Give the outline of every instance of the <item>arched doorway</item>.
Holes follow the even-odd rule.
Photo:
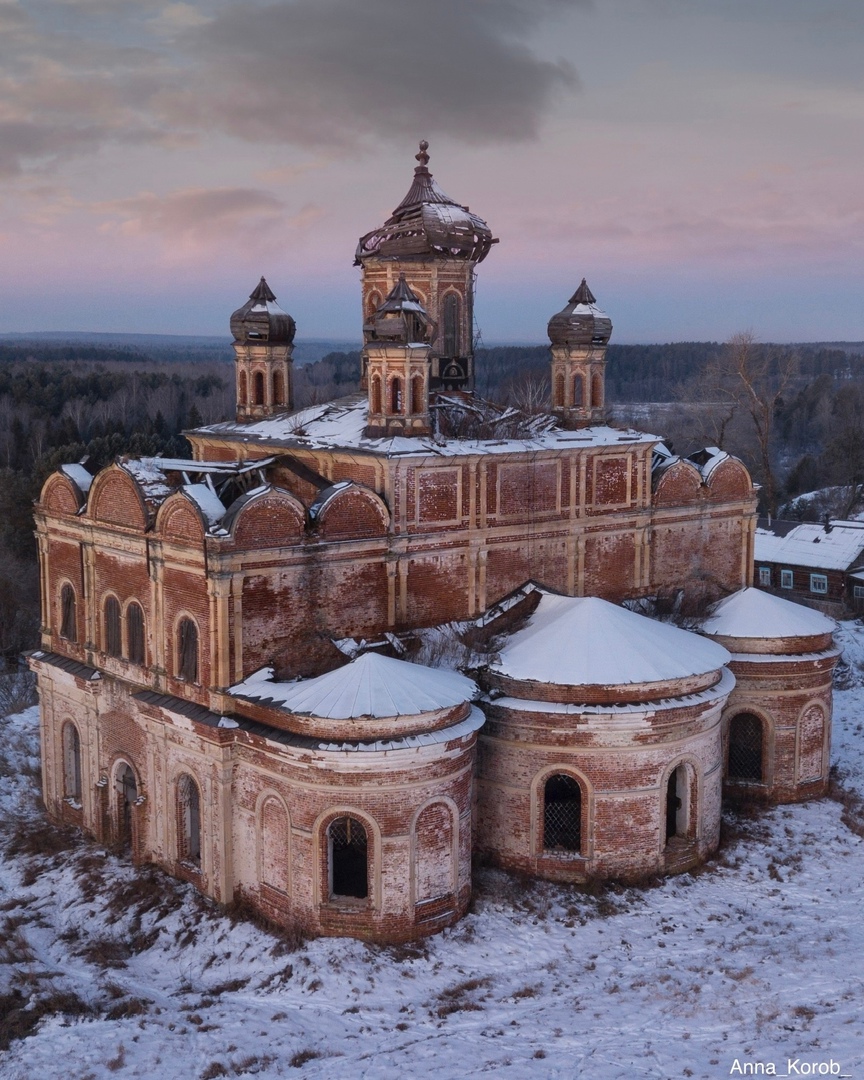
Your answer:
[[[133,808],[138,798],[137,783],[134,772],[128,763],[122,763],[117,772],[116,787],[118,803],[118,842],[125,847],[131,847],[133,839]]]
[[[690,832],[690,798],[688,770],[684,764],[680,764],[669,776],[666,787],[665,812],[665,833],[667,844],[676,838],[687,838]]]
[[[764,777],[763,746],[763,721],[757,716],[751,713],[739,713],[730,721],[727,760],[727,777],[732,780],[749,780],[762,781]]]
[[[332,898],[345,897],[363,899],[368,896],[368,841],[365,827],[359,820],[346,816],[338,818],[331,823],[328,829],[329,864],[330,874],[330,891]]]
[[[547,779],[544,786],[543,823],[543,849],[547,851],[557,851],[578,853],[581,849],[582,837],[581,823],[582,815],[582,797],[580,785],[573,777],[565,774],[554,774]]]

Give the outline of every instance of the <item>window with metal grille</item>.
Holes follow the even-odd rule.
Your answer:
[[[194,622],[190,618],[185,618],[180,621],[178,636],[178,675],[180,679],[193,683],[198,682],[198,631]]]
[[[184,773],[178,780],[177,787],[178,858],[182,861],[200,868],[201,860],[201,841],[200,796],[198,786],[192,777]]]
[[[332,822],[328,829],[331,896],[342,897],[366,898],[368,894],[368,844],[366,830],[361,822],[350,817],[340,817]]]
[[[139,604],[133,602],[128,605],[126,617],[127,627],[128,660],[137,664],[145,664],[145,628],[143,611]]]
[[[64,725],[62,734],[64,775],[64,794],[66,798],[79,802],[81,797],[81,770],[80,737],[74,723],[68,722]]]
[[[105,599],[103,618],[103,639],[105,652],[109,655],[115,657],[120,657],[122,652],[121,637],[121,614],[119,602],[115,597],[110,596]]]
[[[76,598],[74,590],[69,583],[63,585],[61,592],[61,621],[60,636],[71,642],[77,642]]]
[[[818,574],[810,574],[810,592],[824,594],[828,592],[828,580],[826,575]]]
[[[771,567],[759,567],[759,582],[760,586],[764,586],[771,587]]]
[[[444,298],[443,307],[443,325],[442,330],[443,352],[446,357],[453,357],[459,354],[458,344],[459,340],[459,299],[454,293],[450,293]]]
[[[761,781],[763,777],[763,724],[760,718],[750,713],[741,713],[731,719],[729,731],[728,760],[727,776],[732,779],[753,780]]]
[[[581,847],[581,832],[582,800],[580,784],[572,777],[564,774],[557,774],[548,778],[544,787],[544,822],[543,845],[544,850],[579,852]]]
[[[793,570],[781,570],[781,588],[788,589],[792,589],[794,584],[793,574]]]

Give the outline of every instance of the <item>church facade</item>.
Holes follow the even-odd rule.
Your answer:
[[[756,497],[743,463],[713,447],[686,460],[672,455],[658,437],[605,424],[604,353],[613,327],[585,282],[549,323],[551,411],[531,417],[481,401],[473,394],[473,273],[496,243],[486,222],[444,194],[430,174],[423,143],[411,187],[388,221],[359,242],[364,344],[361,396],[295,411],[292,390],[294,324],[264,280],[232,317],[238,412],[231,421],[187,433],[193,460],[124,459],[94,475],[71,463],[47,479],[36,508],[42,591],[42,647],[30,659],[40,683],[44,796],[50,813],[190,881],[222,904],[242,899],[276,922],[310,931],[397,942],[432,932],[460,918],[470,899],[472,854],[511,869],[563,881],[639,877],[693,867],[718,846],[721,796],[779,801],[812,797],[826,790],[834,650],[828,618],[751,589]],[[639,602],[681,594],[705,601],[725,599],[699,635],[639,615]],[[454,648],[429,652],[433,636]]]

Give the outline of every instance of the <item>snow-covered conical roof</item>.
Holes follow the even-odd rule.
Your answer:
[[[275,683],[255,676],[232,688],[232,692],[244,697],[270,700],[292,713],[324,719],[341,720],[366,717],[385,718],[423,714],[451,708],[470,701],[476,694],[476,685],[468,678],[454,671],[431,668],[367,652],[343,667],[314,678],[294,683]]]
[[[704,621],[701,628],[706,635],[748,639],[815,637],[833,633],[837,624],[823,613],[755,588],[749,587],[732,594],[715,605],[710,615]]]
[[[513,635],[492,667],[495,672],[516,680],[527,680],[567,686],[622,686],[633,684],[669,682],[709,673],[723,667],[730,659],[729,652],[716,643],[671,625],[653,620],[598,598],[575,598],[547,594],[543,596],[527,626]]]

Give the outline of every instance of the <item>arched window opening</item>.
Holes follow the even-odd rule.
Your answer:
[[[329,859],[330,867],[330,889],[332,897],[350,897],[362,899],[368,897],[368,846],[366,830],[361,822],[351,817],[340,817],[331,823],[328,830]]]
[[[372,377],[371,388],[371,412],[374,414],[380,414],[382,410],[381,405],[381,383],[380,379],[377,375]]]
[[[444,357],[453,357],[459,355],[459,299],[455,293],[449,293],[444,297],[442,316],[442,344]]]
[[[290,825],[288,816],[282,803],[274,797],[268,797],[261,807],[258,840],[259,844],[261,881],[268,886],[284,894],[289,893],[290,877]]]
[[[121,843],[127,846],[131,844],[132,838],[132,809],[136,802],[138,797],[137,785],[133,771],[128,764],[124,764],[117,776],[116,787],[119,805],[119,839]]]
[[[200,796],[198,786],[191,776],[184,774],[178,779],[177,790],[177,821],[178,855],[179,860],[199,868],[201,864],[201,835]]]
[[[112,657],[120,657],[122,653],[121,630],[121,614],[119,602],[114,596],[108,596],[105,601],[104,610],[103,640],[105,652]]]
[[[763,724],[759,717],[749,713],[741,713],[732,718],[729,729],[728,762],[727,774],[730,779],[763,781]]]
[[[180,679],[192,683],[197,683],[199,674],[198,653],[198,631],[194,622],[188,618],[183,618],[180,623],[178,633],[178,675]]]
[[[412,399],[411,410],[413,414],[421,414],[425,412],[423,387],[424,383],[422,376],[415,376],[412,381]]]
[[[584,381],[582,375],[578,374],[574,376],[573,385],[573,406],[578,408],[583,406],[584,400]]]
[[[687,786],[687,771],[684,765],[679,765],[668,778],[666,794],[665,834],[667,842],[676,837],[685,837],[688,831],[687,810],[688,799]]]
[[[402,381],[397,378],[393,378],[391,385],[391,413],[396,414],[401,414],[403,407]]]
[[[265,390],[264,377],[263,373],[259,371],[254,373],[253,379],[254,395],[254,405],[264,406],[265,398]]]
[[[81,771],[80,737],[74,723],[68,722],[63,726],[62,739],[63,751],[64,797],[75,802],[80,802],[82,790]]]
[[[600,408],[603,404],[603,379],[600,373],[594,373],[592,380],[592,399],[591,404],[592,408]]]
[[[77,642],[77,630],[76,599],[74,590],[70,584],[65,583],[61,591],[61,621],[60,636],[73,643]]]
[[[581,848],[581,829],[582,807],[581,787],[573,777],[563,774],[556,774],[547,779],[544,787],[543,850],[579,852]]]
[[[145,627],[143,610],[137,602],[133,602],[128,605],[126,617],[127,629],[128,660],[133,663],[141,665],[145,664]]]
[[[247,402],[247,377],[245,372],[240,372],[238,382],[238,404],[246,406]]]
[[[565,403],[565,383],[564,374],[558,373],[555,380],[555,389],[553,405],[560,407],[564,407]]]
[[[456,868],[454,860],[454,816],[451,807],[445,803],[439,802],[425,807],[417,817],[414,827],[414,870],[415,902],[421,903],[447,896],[456,891]]]
[[[273,388],[273,405],[285,405],[284,392],[284,382],[282,373],[278,371],[274,371],[272,380]]]
[[[366,320],[370,319],[381,304],[382,300],[381,296],[377,291],[373,291],[368,295],[366,310]]]

